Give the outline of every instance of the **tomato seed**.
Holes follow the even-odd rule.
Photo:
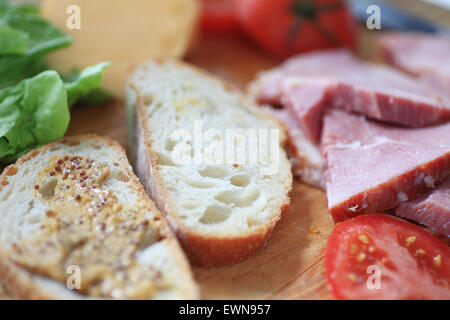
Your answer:
[[[409,236],[411,237],[407,237],[406,240],[407,245],[410,245],[414,243],[416,239],[416,236]]]
[[[358,238],[362,243],[367,244],[369,243],[369,241],[368,237],[364,234],[360,234],[358,237]]]
[[[441,260],[442,260],[440,255],[436,255],[438,256],[433,257],[433,259],[435,266],[439,267],[441,264]]]
[[[418,249],[417,252],[417,254],[424,255],[426,254],[426,251],[422,249]]]

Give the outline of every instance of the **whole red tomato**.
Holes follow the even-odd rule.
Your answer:
[[[203,31],[210,32],[223,32],[236,31],[239,29],[239,25],[235,16],[233,8],[233,0],[202,0],[201,5],[202,5],[201,18],[201,26]]]
[[[344,0],[234,0],[233,5],[236,17],[244,30],[262,47],[277,56],[283,58],[298,53],[311,50],[342,46],[355,47],[357,27],[356,23]]]

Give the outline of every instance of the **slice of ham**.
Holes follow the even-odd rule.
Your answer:
[[[392,33],[382,34],[378,39],[378,44],[385,61],[402,70],[424,80],[450,94],[450,36],[430,34],[400,32],[398,33]]]
[[[315,81],[311,79],[303,81],[299,78],[292,78],[285,82],[282,88],[282,95],[281,100],[283,105],[302,131],[305,136],[313,143],[319,143],[320,137],[323,114],[329,101],[329,94],[332,86],[329,81]]]
[[[307,138],[304,135],[302,130],[298,128],[296,122],[285,109],[274,109],[270,108],[269,110],[284,126],[287,132],[288,140],[286,148],[290,158],[294,175],[301,178],[303,182],[322,189],[324,188],[323,171],[323,160],[319,146],[313,143]]]
[[[360,63],[347,49],[336,49],[334,50],[323,50],[296,56],[287,60],[278,67],[261,73],[256,80],[251,83],[249,87],[249,91],[259,102],[277,105],[281,104],[281,92],[283,83],[287,78],[294,77],[299,77],[322,76],[326,78],[331,74],[338,75],[348,72],[348,68],[354,65],[355,61]]]
[[[280,67],[262,74],[257,80],[250,85],[250,92],[259,102],[285,105],[296,118],[307,137],[316,142],[319,142],[322,115],[325,107],[337,108],[363,114],[371,118],[402,125],[414,127],[419,127],[447,122],[450,118],[450,96],[389,67],[376,66],[363,62],[355,57],[347,50],[339,49],[301,55],[290,59]]]
[[[325,159],[325,179],[329,210],[335,221],[341,221],[359,214],[381,212],[393,208],[402,203],[417,197],[448,179],[450,175],[450,123],[433,127],[414,129],[403,128],[380,124],[367,120],[363,117],[336,110],[332,110],[325,116],[322,137],[322,148]]]
[[[399,205],[395,212],[396,215],[416,221],[424,225],[435,229],[450,238],[450,179],[435,189],[420,197]]]

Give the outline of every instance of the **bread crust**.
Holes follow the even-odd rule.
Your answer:
[[[234,237],[225,237],[201,234],[192,231],[173,213],[177,211],[172,199],[163,182],[163,175],[160,168],[158,159],[149,140],[144,138],[151,136],[151,131],[146,122],[143,102],[138,90],[129,82],[129,86],[136,93],[134,119],[130,119],[134,126],[128,130],[132,137],[129,147],[135,170],[145,189],[164,215],[192,264],[201,267],[209,267],[230,265],[238,263],[254,254],[265,245],[274,227],[284,213],[290,209],[290,199],[288,195],[280,207],[279,212],[270,219],[256,228]],[[230,84],[219,81],[204,71],[177,61],[169,61],[183,68],[188,68],[201,75],[221,84],[223,88],[231,93],[239,96],[241,100],[245,100],[244,96]],[[264,118],[278,125],[278,121],[272,115],[255,107],[252,111],[259,114]],[[280,127],[282,144],[286,143],[286,136],[284,128]],[[156,59],[155,63],[162,64],[168,61],[163,59]],[[288,190],[288,194],[292,188],[292,182]]]
[[[38,149],[33,150],[19,158],[16,163],[9,166],[4,170],[0,176],[0,186],[4,183],[8,183],[8,176],[11,175],[11,168],[20,168],[20,165],[39,155],[41,152],[54,147],[58,144],[63,144],[72,145],[81,143],[81,141],[86,139],[100,141],[118,150],[124,155],[119,159],[120,167],[130,182],[130,187],[134,189],[142,200],[147,201],[153,216],[153,220],[157,222],[157,227],[167,244],[171,249],[171,253],[179,269],[183,274],[182,289],[183,293],[180,299],[195,299],[199,298],[199,289],[193,278],[191,270],[186,258],[173,234],[164,219],[162,214],[157,208],[152,200],[149,199],[139,180],[133,172],[127,160],[124,149],[116,142],[105,137],[102,137],[92,134],[69,137],[65,137],[58,141],[45,145]],[[42,277],[31,273],[11,261],[0,243],[0,278],[6,289],[12,297],[20,299],[91,299],[91,297],[79,294],[66,288],[63,284]],[[46,281],[50,281],[54,282],[52,286],[41,285]],[[13,172],[17,170],[12,169]]]

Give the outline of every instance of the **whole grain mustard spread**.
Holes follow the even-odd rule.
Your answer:
[[[51,164],[38,174],[34,190],[47,204],[49,208],[40,228],[42,232],[39,237],[25,239],[13,245],[12,254],[14,262],[36,273],[65,283],[69,276],[67,270],[68,266],[79,266],[81,278],[79,292],[89,296],[111,298],[128,298],[137,299],[150,298],[155,291],[165,286],[162,275],[149,267],[137,263],[136,258],[137,251],[160,239],[156,228],[149,228],[153,221],[148,218],[144,207],[126,208],[111,191],[102,188],[102,184],[110,174],[110,168],[88,158],[68,155],[50,158]]]

